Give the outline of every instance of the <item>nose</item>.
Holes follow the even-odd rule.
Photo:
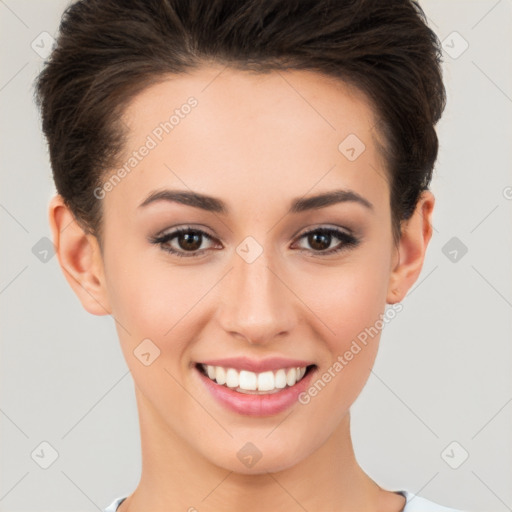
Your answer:
[[[286,285],[286,277],[274,260],[267,256],[265,249],[255,260],[249,263],[236,253],[233,256],[233,266],[231,270],[223,281],[223,288],[219,298],[221,303],[217,311],[217,317],[223,330],[232,336],[237,337],[254,345],[268,344],[273,341],[276,337],[288,334],[292,329],[295,322],[294,295]]]

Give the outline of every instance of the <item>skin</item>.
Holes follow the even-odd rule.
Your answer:
[[[424,192],[411,219],[403,224],[399,245],[393,244],[386,166],[377,146],[374,113],[362,92],[311,71],[276,71],[260,75],[211,65],[146,88],[126,108],[124,120],[130,130],[122,162],[145,141],[154,128],[193,95],[199,103],[122,181],[103,197],[103,234],[101,251],[96,237],[83,231],[59,195],[50,202],[50,222],[61,268],[86,311],[98,315],[111,314],[115,319],[123,353],[134,380],[139,413],[142,451],[142,474],[138,487],[118,509],[122,512],[186,510],[215,511],[401,511],[406,503],[402,496],[379,487],[358,465],[352,448],[349,409],[365,385],[376,357],[380,335],[375,336],[307,406],[297,403],[281,414],[254,418],[228,411],[205,391],[192,364],[212,358],[244,355],[259,359],[278,355],[316,362],[320,375],[344,354],[358,334],[378,320],[388,304],[400,302],[420,274],[432,230],[430,222],[434,204],[432,192]],[[163,230],[191,225],[213,236],[198,243],[202,256],[178,258],[147,240]],[[139,208],[150,192],[165,188],[199,192],[225,200],[230,212],[224,215],[164,200]],[[351,201],[297,214],[287,212],[292,199],[340,188],[353,190],[371,202],[373,210]],[[320,252],[341,245],[336,237],[318,250],[303,232],[324,225],[354,232],[361,243],[326,257]],[[357,159],[350,162],[337,147],[352,132],[367,146]],[[160,348],[160,355],[147,367],[132,352],[147,337]],[[252,236],[264,252],[250,265],[235,250],[247,236]],[[242,465],[236,454],[250,440],[263,455],[252,468]],[[183,239],[175,238],[171,247],[186,253]]]

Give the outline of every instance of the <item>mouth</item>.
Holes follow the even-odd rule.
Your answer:
[[[264,395],[277,393],[284,389],[289,388],[294,386],[304,378],[308,374],[316,368],[315,364],[299,367],[282,368],[273,371],[269,370],[258,373],[247,370],[238,370],[233,368],[196,363],[196,367],[198,371],[215,383],[243,394]]]
[[[318,370],[318,366],[314,364],[302,366],[285,367],[256,373],[252,371],[202,363],[195,363],[194,372],[198,377],[204,387],[216,402],[232,412],[248,416],[271,416],[284,411],[299,401],[299,396],[308,388]]]

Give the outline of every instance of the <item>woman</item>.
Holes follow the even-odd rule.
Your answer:
[[[114,317],[123,353],[135,383],[142,445],[142,475],[137,489],[129,496],[118,497],[105,511],[129,512],[182,510],[219,511],[449,511],[405,490],[393,491],[380,487],[357,464],[350,436],[350,407],[365,385],[377,353],[381,328],[402,309],[400,302],[418,278],[432,232],[433,195],[428,189],[439,145],[434,128],[445,106],[438,39],[426,24],[421,7],[410,1],[154,0],[83,0],[70,5],[63,17],[56,48],[36,84],[58,194],[50,204],[49,217],[59,261],[66,278],[88,312]]]

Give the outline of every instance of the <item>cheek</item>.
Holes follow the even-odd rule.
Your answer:
[[[357,397],[364,385],[369,375],[377,353],[381,330],[383,326],[382,319],[385,309],[389,271],[388,262],[382,253],[364,255],[350,263],[332,269],[327,273],[319,273],[312,279],[302,285],[304,301],[315,313],[319,332],[318,336],[327,347],[328,359],[322,361],[323,378],[320,371],[319,379],[327,383],[325,397],[329,401],[336,403],[339,411],[347,409]]]
[[[179,268],[165,262],[163,257],[152,250],[141,251],[139,247],[138,252],[134,251],[121,254],[112,253],[106,261],[106,271],[108,278],[109,297],[113,311],[119,321],[123,320],[137,333],[148,337],[152,335],[162,338],[172,328],[201,297],[206,292],[206,286],[210,279],[192,266]]]
[[[389,268],[385,259],[381,253],[380,259],[371,255],[367,257],[363,256],[326,272],[317,271],[316,275],[302,284],[304,301],[316,314],[326,328],[322,331],[332,353],[341,354],[350,347],[351,341],[378,321],[385,307],[389,274]]]
[[[166,264],[151,251],[145,251],[152,254],[150,258],[139,252],[137,257],[128,256],[129,251],[122,255],[112,252],[109,260],[105,260],[108,277],[109,296],[123,354],[137,387],[147,399],[155,404],[176,403],[183,399],[182,390],[175,380],[182,381],[184,368],[180,368],[184,362],[189,361],[184,356],[189,348],[190,342],[200,336],[196,313],[200,309],[195,307],[211,285],[213,276],[193,271],[191,266],[187,269],[180,269]],[[144,356],[147,352],[149,355],[145,361]]]
[[[359,287],[353,288],[346,284],[345,293],[338,291],[335,297],[339,306],[326,320],[335,333],[324,337],[324,341],[327,345],[329,356],[327,360],[323,360],[317,375],[303,395],[298,399],[304,408],[304,416],[309,423],[309,429],[316,432],[318,437],[327,436],[336,429],[360,394],[368,379],[377,354],[380,332],[372,331],[373,337],[364,329],[373,325],[381,310],[381,301]],[[358,289],[358,293],[354,296],[349,291]]]

